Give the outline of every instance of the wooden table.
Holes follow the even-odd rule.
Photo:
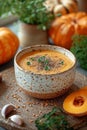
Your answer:
[[[17,107],[16,114],[18,114],[22,116],[24,120],[25,124],[23,127],[18,127],[20,126],[15,125],[7,120],[3,119],[0,113],[0,125],[8,129],[9,130],[37,130],[35,126],[35,119],[40,116],[47,112],[51,111],[54,106],[63,108],[62,107],[62,105],[63,101],[67,95],[83,86],[87,85],[87,76],[84,75],[77,71],[76,72],[75,80],[69,91],[60,97],[54,99],[48,100],[42,100],[36,99],[32,97],[31,97],[22,91],[20,87],[17,85],[14,72],[14,67],[9,66],[11,67],[6,69],[2,71],[1,70],[3,80],[1,84],[0,82],[0,89],[1,87],[0,94],[0,109],[6,104],[11,103],[15,105]],[[67,114],[68,120],[72,126],[74,126],[75,130],[77,127],[80,130],[87,130],[87,127],[82,127],[82,129],[81,129],[78,127],[82,126],[87,123],[87,115],[86,117],[78,118],[68,115]]]
[[[1,72],[3,77],[3,81],[0,85],[1,90],[0,91],[0,109],[4,105],[11,102],[12,103],[17,106],[18,104],[17,113],[20,114],[22,116],[25,122],[25,126],[23,127],[19,127],[11,123],[10,124],[8,120],[4,120],[0,114],[0,125],[3,126],[9,130],[36,130],[36,128],[34,122],[37,117],[40,116],[45,113],[51,110],[54,106],[61,107],[64,99],[67,95],[73,91],[74,91],[80,87],[87,85],[87,71],[81,69],[78,65],[76,69],[76,74],[75,81],[72,86],[70,90],[66,94],[61,97],[55,98],[57,99],[47,100],[42,100],[36,99],[27,95],[22,91],[21,90],[17,84],[15,79],[14,68],[14,57],[12,60],[5,64],[0,66],[0,72]],[[80,119],[80,120],[74,117],[69,116],[68,118],[72,125],[75,125],[76,123],[75,129],[76,127],[80,130],[87,130],[87,126],[81,129],[79,127],[85,124],[83,123],[86,122],[87,122],[87,116],[85,119],[84,117]],[[12,26],[11,27],[12,29]]]

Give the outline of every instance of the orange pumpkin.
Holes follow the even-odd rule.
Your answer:
[[[78,34],[87,35],[87,13],[83,12],[79,12],[77,13],[66,14],[66,15],[60,17],[60,18],[57,17],[53,22],[48,32],[49,37],[52,39],[53,43],[59,46],[66,47],[64,48],[70,49],[70,48],[72,44],[72,37],[74,34]]]
[[[80,89],[84,89],[87,90],[87,86],[85,86]]]
[[[8,61],[13,57],[17,50],[19,46],[19,40],[17,36],[8,28],[6,27],[1,27],[0,30],[0,65],[7,62]]]
[[[71,94],[66,97],[63,103],[63,108],[66,112],[75,116],[82,116],[87,115],[87,90],[86,92],[87,87],[83,88],[85,87],[81,88],[81,89],[71,93]]]

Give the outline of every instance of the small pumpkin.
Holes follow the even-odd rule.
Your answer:
[[[47,7],[48,11],[53,12],[55,16],[59,13],[61,13],[63,15],[68,13],[77,12],[78,10],[78,2],[75,0],[46,0],[45,5]]]
[[[19,46],[19,39],[18,38],[9,28],[5,27],[1,27],[0,30],[0,65],[7,62],[13,57],[17,50]]]
[[[65,16],[58,17],[54,20],[48,32],[49,37],[50,37],[54,44],[60,46],[64,47],[68,49],[70,49],[70,48],[72,45],[72,37],[74,34],[78,34],[87,35],[87,13],[83,12],[77,12],[79,13],[74,13],[63,15]]]
[[[85,86],[80,89],[84,89],[87,90],[87,86]]]
[[[66,112],[72,115],[80,117],[81,116],[87,115],[87,92],[85,88],[83,89],[81,89],[71,93],[71,94],[66,97],[63,103],[63,108],[65,111]]]

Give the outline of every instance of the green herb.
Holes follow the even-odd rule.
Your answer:
[[[33,61],[36,59],[33,57],[29,58]]]
[[[62,110],[55,107],[54,107],[51,112],[48,113],[43,115],[44,116],[40,117],[35,120],[35,124],[38,129],[39,130],[73,130],[72,126],[71,128],[68,122],[66,117],[62,111]]]
[[[28,60],[27,65],[31,65],[31,61],[30,63]]]
[[[61,60],[59,63],[59,64],[64,65],[64,60]]]
[[[0,1],[0,16],[3,16],[5,14],[7,15],[12,14],[18,16],[19,19],[23,22],[29,24],[33,24],[38,25],[39,28],[45,30],[49,28],[51,23],[54,18],[53,12],[52,14],[49,10],[48,12],[47,9],[43,3],[47,0],[3,0],[5,1],[1,0]]]
[[[42,56],[38,58],[38,62],[41,63],[45,62],[46,61],[46,57],[44,56]]]
[[[42,56],[38,58],[38,63],[42,63],[41,64],[45,70],[50,70],[49,59],[46,58],[46,56]]]
[[[46,70],[50,70],[50,66],[47,66],[46,64],[45,69]]]
[[[80,65],[83,69],[87,70],[87,36],[85,35],[75,35],[72,37],[73,43],[71,49],[70,48],[71,51],[76,57]]]

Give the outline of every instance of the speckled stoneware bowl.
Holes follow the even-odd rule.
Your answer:
[[[15,75],[17,83],[17,84],[31,96],[42,99],[48,99],[57,97],[65,93],[70,87],[73,84],[75,76],[76,60],[75,56],[68,50],[64,48],[56,46],[50,45],[38,45],[34,46],[28,47],[22,50],[15,55],[14,61]],[[29,71],[26,71],[18,65],[18,61],[22,55],[23,56],[25,53],[30,52],[34,50],[53,50],[58,51],[62,53],[71,59],[74,63],[74,64],[71,68],[66,71],[59,73],[46,75],[38,74],[33,73]]]

